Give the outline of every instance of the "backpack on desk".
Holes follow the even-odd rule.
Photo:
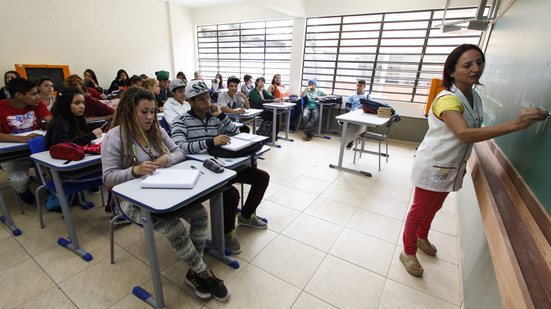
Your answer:
[[[56,144],[49,147],[49,152],[52,158],[57,159],[74,161],[78,161],[83,159],[85,155],[85,151],[83,147],[74,143],[68,142],[64,142],[62,143]]]

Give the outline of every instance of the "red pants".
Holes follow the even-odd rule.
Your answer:
[[[414,199],[410,210],[407,216],[403,236],[403,240],[404,250],[407,255],[412,255],[416,254],[417,248],[417,239],[427,239],[431,224],[437,211],[441,208],[449,192],[436,192],[423,189],[416,187],[414,194]]]

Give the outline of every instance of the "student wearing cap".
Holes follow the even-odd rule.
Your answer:
[[[208,92],[209,88],[203,81],[195,80],[186,85],[185,94],[191,104],[191,110],[175,120],[172,126],[172,137],[175,143],[186,153],[198,153],[203,150],[214,147],[228,144],[231,136],[238,134],[239,130],[236,126],[218,106],[212,104]],[[256,209],[259,205],[269,184],[269,174],[254,165],[238,172],[236,177],[223,194],[224,214],[224,226],[226,246],[232,249],[232,253],[238,253],[242,250],[236,236],[235,223],[236,212],[239,201],[239,191],[230,185],[237,182],[251,184],[250,190],[241,212],[238,216],[238,225],[259,229],[266,229],[267,225],[263,220],[255,215]]]
[[[163,115],[168,124],[172,127],[174,120],[188,112],[191,108],[190,103],[186,102],[185,89],[186,85],[183,81],[179,79],[171,80],[169,87],[172,97],[168,98],[163,107]]]
[[[313,133],[319,117],[319,105],[316,101],[318,98],[326,95],[324,92],[316,88],[317,86],[317,81],[314,79],[310,79],[308,82],[308,87],[301,92],[300,96],[306,98],[305,107],[303,114],[303,121],[305,125],[304,130],[305,136],[305,140],[310,141],[313,137]]]
[[[160,89],[160,93],[156,96],[157,98],[158,96],[157,101],[166,102],[168,98],[172,96],[170,91],[168,87],[169,83],[169,72],[163,70],[155,72],[156,77],[159,83]],[[163,105],[158,106],[162,108]]]

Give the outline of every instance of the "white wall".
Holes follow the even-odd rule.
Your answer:
[[[171,74],[171,78],[175,78],[175,74],[179,71],[183,71],[190,81],[193,77],[193,72],[195,71],[196,59],[195,27],[193,24],[193,18],[192,9],[179,5],[169,4],[170,10],[170,28],[172,40],[173,60],[173,74]]]
[[[172,54],[170,42],[168,10],[167,3],[160,0],[42,0],[38,1],[28,0],[7,1],[2,0],[0,11],[0,19],[2,23],[0,34],[2,45],[0,49],[0,72],[14,69],[14,64],[68,64],[72,73],[82,75],[85,69],[90,68],[95,71],[102,86],[107,87],[114,78],[118,69],[123,68],[130,74],[145,74],[152,76],[154,71],[161,69],[172,71]],[[56,19],[47,19],[47,14],[52,14]]]

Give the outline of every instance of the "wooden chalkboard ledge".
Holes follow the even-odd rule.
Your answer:
[[[505,308],[544,308],[551,304],[551,220],[546,211],[534,196],[529,188],[509,161],[492,141],[475,144],[475,149],[469,163],[472,170],[472,175],[486,235],[503,304]]]

